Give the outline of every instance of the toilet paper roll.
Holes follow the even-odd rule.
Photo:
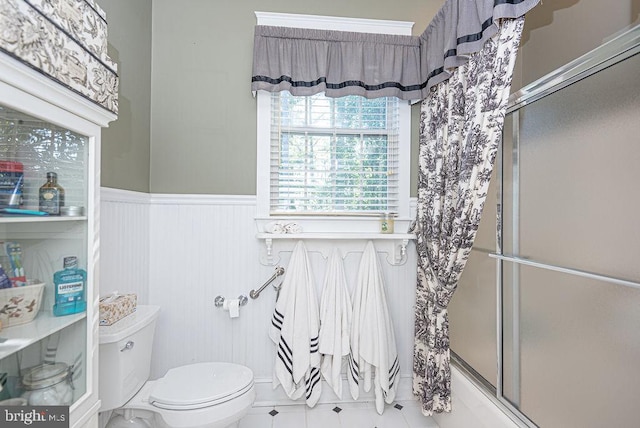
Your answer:
[[[239,313],[240,301],[239,299],[226,299],[223,305],[224,309],[229,311],[230,317],[233,318],[239,317]]]

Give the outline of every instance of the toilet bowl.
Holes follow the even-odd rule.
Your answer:
[[[149,380],[151,348],[159,307],[140,305],[134,313],[110,326],[100,328],[100,398],[102,402],[101,412],[114,410],[106,428],[140,427],[165,428],[223,428],[237,426],[238,422],[252,406],[255,400],[255,392],[253,374],[249,368],[237,364],[220,362],[210,362],[191,364],[170,369],[163,377],[156,380]]]
[[[108,428],[130,427],[132,418],[144,418],[152,427],[163,428],[188,428],[192,427],[225,428],[231,426],[249,411],[255,399],[255,391],[252,372],[247,368],[239,365],[227,363],[202,363],[182,366],[169,370],[163,378],[146,382],[136,395],[115,412],[122,418],[115,417],[110,420]]]

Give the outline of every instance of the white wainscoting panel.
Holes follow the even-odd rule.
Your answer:
[[[149,194],[102,187],[101,191],[100,270],[100,295],[104,296],[117,291],[122,294],[129,293],[137,293],[139,303],[143,304],[148,302],[149,279],[149,233]]]
[[[227,311],[214,306],[215,296],[235,299],[262,285],[273,273],[275,267],[262,265],[259,260],[262,243],[255,236],[257,231],[255,224],[256,204],[254,196],[154,195],[146,201],[128,206],[126,201],[103,200],[103,233],[102,286],[123,276],[148,282],[138,290],[141,302],[161,306],[154,344],[151,378],[159,378],[170,368],[189,363],[209,361],[227,361],[246,365],[253,370],[256,379],[259,402],[274,402],[283,400],[281,388],[272,391],[271,384],[276,348],[267,335],[277,294],[270,286],[255,300],[240,308],[240,317],[231,319]],[[388,303],[394,325],[401,370],[400,398],[411,399],[411,388],[416,270],[415,246],[412,241],[407,248],[408,260],[403,266],[393,266],[386,262],[387,253],[379,253],[385,278]],[[318,252],[309,252],[319,299],[327,260]],[[352,293],[362,253],[348,253],[345,258],[345,269]],[[137,254],[127,257],[122,246],[134,246],[129,240],[134,234],[146,242],[135,248],[147,248],[148,255]],[[143,215],[145,209],[148,214],[146,235],[137,230],[126,233]],[[340,402],[326,386],[322,401]],[[291,253],[280,253],[280,264],[286,268]],[[342,400],[349,401],[348,388],[344,388]],[[124,287],[107,287],[125,291]],[[281,276],[274,284],[282,282]]]

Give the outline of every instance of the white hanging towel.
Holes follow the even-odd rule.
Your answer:
[[[318,305],[311,267],[304,243],[300,240],[294,248],[274,311],[269,332],[270,337],[277,347],[277,353],[273,381],[274,388],[281,384],[289,398],[296,400],[304,395],[308,406],[313,407],[317,402],[320,396],[321,388],[320,356],[318,347],[319,331],[319,318]]]
[[[373,379],[376,409],[379,414],[383,414],[384,402],[391,404],[395,398],[399,379],[399,369],[397,351],[393,327],[386,300],[383,278],[377,255],[373,244],[370,240],[366,246],[359,268],[356,286],[353,298],[353,314],[350,338],[351,352],[349,359],[349,369],[348,378],[350,390],[353,399],[357,399],[359,395],[359,387],[360,379],[364,379],[364,392],[370,391],[372,374],[375,374]]]
[[[349,343],[349,336],[352,312],[351,300],[347,288],[347,284],[343,261],[338,248],[334,248],[330,258],[325,276],[320,307],[320,325],[319,348],[322,359],[321,369],[323,378],[339,398],[342,398],[342,364],[343,356],[349,355],[350,348]]]

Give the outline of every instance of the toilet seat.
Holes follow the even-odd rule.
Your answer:
[[[170,369],[165,376],[157,381],[149,396],[149,403],[158,408],[170,410],[191,410],[214,406],[231,400],[244,394],[253,388],[253,373],[246,367],[232,363],[208,362],[187,365]]]

